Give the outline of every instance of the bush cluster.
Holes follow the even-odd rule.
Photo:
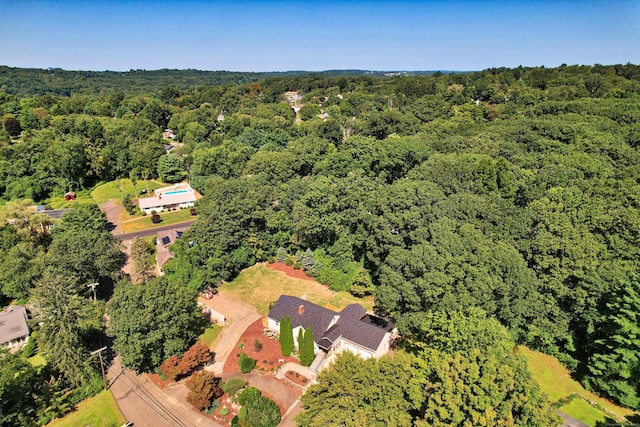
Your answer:
[[[200,342],[197,342],[185,352],[182,358],[175,356],[175,355],[168,358],[160,367],[161,372],[170,380],[174,381],[187,376],[212,360],[213,356],[207,345]]]
[[[248,356],[243,352],[242,354],[241,352],[239,359],[240,371],[243,373],[248,373],[252,371],[256,364],[256,360]]]

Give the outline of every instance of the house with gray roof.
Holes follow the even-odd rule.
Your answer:
[[[26,344],[28,342],[30,333],[27,322],[27,314],[24,306],[10,306],[2,311],[0,314],[0,346],[8,347],[12,351],[16,351],[22,349]]]
[[[282,294],[268,314],[268,328],[274,332],[279,333],[281,319],[287,316],[291,319],[293,330],[294,341],[297,341],[298,329],[310,327],[313,333],[316,351],[330,355],[347,350],[365,359],[372,358],[379,358],[388,352],[395,330],[393,322],[368,314],[364,308],[358,304],[352,304],[337,312],[317,305],[297,297]]]
[[[174,255],[169,249],[169,246],[174,243],[177,239],[181,238],[187,227],[179,227],[171,230],[162,231],[157,234],[156,243],[156,263],[159,276],[164,274],[163,267]]]

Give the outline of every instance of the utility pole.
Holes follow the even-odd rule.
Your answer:
[[[96,293],[96,287],[100,284],[97,282],[89,284],[88,283],[87,287],[91,288],[93,292],[93,296],[94,304],[97,300]]]
[[[107,390],[107,383],[105,375],[103,360],[102,355],[102,351],[106,350],[107,348],[106,346],[101,348],[90,353],[92,355],[96,354],[96,352],[99,356],[101,367],[102,374],[104,385],[105,390]]]

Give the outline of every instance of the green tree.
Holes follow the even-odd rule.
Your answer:
[[[522,425],[551,426],[558,425],[558,418],[528,371],[525,359],[513,351],[513,344],[507,329],[494,319],[488,318],[482,310],[473,308],[466,310],[447,313],[430,313],[422,317],[417,329],[422,331],[422,335],[411,335],[421,341],[413,342],[413,351],[427,363],[421,366],[422,374],[425,379],[424,402],[419,412],[419,420],[415,425],[426,426]]]
[[[0,250],[0,293],[9,297],[19,299],[28,297],[30,291],[41,276],[44,268],[45,253],[42,247],[35,244],[33,241],[28,240],[17,243],[8,250]]]
[[[187,395],[187,401],[193,405],[198,410],[202,411],[210,407],[213,401],[217,398],[223,395],[223,390],[219,387],[220,379],[211,372],[207,371],[203,371],[195,374],[190,377],[186,384],[189,391]]]
[[[81,231],[70,229],[62,233],[57,233],[47,253],[46,260],[50,269],[56,271],[56,274],[72,278],[78,288],[87,293],[89,292],[85,285],[93,282],[108,283],[112,282],[118,274],[122,263],[121,242],[105,230],[94,231],[89,228]]]
[[[161,157],[158,161],[158,168],[157,166],[158,175],[163,182],[172,183],[181,181],[183,179],[184,175],[181,163],[177,156],[173,153],[169,153]]]
[[[152,371],[171,355],[181,354],[194,342],[204,329],[205,321],[197,308],[195,292],[180,285],[169,282],[164,278],[151,279],[145,286],[134,285],[126,281],[120,281],[116,286],[113,296],[107,305],[107,312],[110,317],[109,335],[114,336],[114,348],[121,357],[124,366],[140,371],[148,372]]]
[[[280,320],[280,343],[281,351],[283,356],[287,356],[291,355],[294,351],[294,344],[292,326],[291,320],[287,315]]]
[[[147,283],[152,276],[152,270],[154,266],[152,259],[153,251],[149,244],[144,240],[136,237],[133,242],[131,248],[131,254],[132,266],[131,270],[132,280],[135,283],[143,282]]]
[[[88,332],[87,323],[89,319],[90,311],[87,307],[92,305],[89,300],[79,296],[79,291],[75,280],[67,275],[60,275],[45,271],[44,275],[38,282],[34,290],[34,294],[39,304],[37,319],[41,323],[38,342],[41,350],[47,360],[68,382],[73,388],[90,387],[93,380],[97,374],[96,367],[91,364],[89,358],[89,350],[83,338]]]
[[[493,348],[486,349],[472,348],[464,355],[457,353],[451,356],[429,352],[423,354],[429,365],[424,391],[426,400],[419,412],[420,416],[415,426],[443,426],[507,425],[558,426],[560,420],[531,377],[524,359],[510,352],[497,351]]]
[[[41,381],[32,365],[18,353],[10,353],[3,346],[0,350],[0,386],[0,425],[15,426],[35,426],[39,407],[38,399],[43,397],[39,388]]]
[[[281,415],[278,406],[272,401],[261,394],[260,390],[254,387],[248,387],[239,395],[238,402],[243,406],[241,411],[242,415],[241,425],[260,427],[275,427],[281,422]]]
[[[304,410],[297,416],[296,420],[300,426],[382,426],[412,426],[412,413],[422,401],[421,384],[425,381],[419,378],[415,366],[418,362],[414,357],[403,352],[398,352],[393,358],[386,356],[377,361],[373,359],[364,360],[347,351],[338,354],[331,368],[324,370],[318,375],[317,382],[310,386],[301,399]]]
[[[304,329],[304,334],[302,338],[302,342],[299,341],[300,363],[304,366],[310,366],[313,361],[315,357],[315,353],[314,340],[313,333],[310,326]],[[299,329],[302,331],[302,328]]]
[[[584,382],[591,388],[604,393],[624,405],[634,409],[640,409],[640,281],[636,275],[625,284],[619,292],[612,297],[612,301],[607,306],[607,314],[602,325],[598,328],[597,337],[594,343],[592,355],[588,363],[588,372]]]
[[[315,260],[314,259],[313,251],[309,248],[308,247],[304,253],[302,260],[302,263],[301,263],[304,270],[307,274],[310,274],[313,269]]]

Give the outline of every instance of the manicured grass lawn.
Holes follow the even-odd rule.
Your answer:
[[[198,217],[190,215],[190,209],[180,209],[182,210],[163,212],[159,213],[162,219],[161,223],[155,224],[151,222],[151,215],[149,215],[121,222],[120,227],[122,233],[127,233],[146,230],[184,222],[196,219]]]
[[[81,426],[104,427],[119,427],[127,421],[120,411],[110,391],[103,391],[97,395],[80,403],[76,411],[67,415],[63,418],[50,423],[48,427],[76,427]]]
[[[604,412],[597,408],[592,406],[587,402],[582,399],[577,398],[567,404],[561,407],[560,410],[568,415],[581,421],[591,426],[596,426],[599,422],[603,424],[609,420]]]
[[[54,197],[51,197],[40,203],[43,204],[52,209],[65,209],[72,208],[78,205],[93,204],[95,203],[92,198],[89,190],[82,190],[76,192],[76,199],[71,201],[65,201],[63,195]]]
[[[223,327],[219,325],[212,324],[212,325],[208,327],[205,331],[198,339],[200,341],[209,346],[213,344],[222,331]]]
[[[99,205],[111,199],[115,200],[117,204],[121,204],[121,194],[114,180],[97,186],[91,192],[91,196],[95,202]],[[122,179],[124,186],[124,195],[128,194],[135,198],[135,195],[133,185],[130,179]],[[149,180],[148,182],[149,194],[157,188],[165,187],[171,185],[154,180]],[[144,180],[139,180],[137,183],[136,188],[139,194],[141,190],[148,188]]]
[[[308,301],[336,310],[340,310],[351,303],[358,303],[370,311],[373,306],[373,298],[365,299],[357,298],[346,292],[335,292],[318,282],[293,278],[287,276],[283,273],[269,269],[263,265],[257,265],[244,270],[236,279],[231,282],[223,284],[220,288],[220,292],[237,298],[255,307],[261,315],[268,314],[270,308],[282,294],[286,294],[300,297],[306,294]]]
[[[631,410],[617,406],[610,402],[584,389],[580,383],[572,378],[567,368],[562,365],[556,358],[530,349],[521,345],[518,350],[528,360],[529,368],[533,377],[540,386],[543,392],[547,394],[552,403],[576,393],[589,401],[595,402],[602,407],[622,418],[634,414]],[[577,419],[590,425],[594,426],[596,421],[605,419],[608,415],[601,410],[588,404],[584,399],[576,398],[571,402],[559,409]]]

